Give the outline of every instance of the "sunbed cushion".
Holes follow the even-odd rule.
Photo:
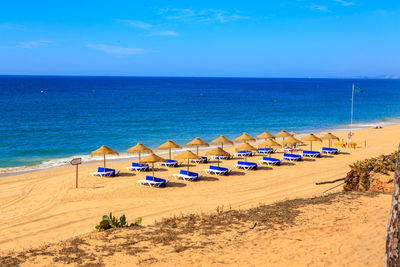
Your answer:
[[[263,160],[268,161],[280,162],[280,160],[278,159],[273,158],[269,157],[263,157]]]
[[[251,166],[257,165],[257,164],[252,162],[238,161],[238,165],[242,165]]]
[[[270,148],[272,149],[268,148],[258,148],[258,152],[260,152],[273,153],[274,151],[274,149]]]
[[[294,157],[301,158],[301,155],[294,154],[284,153],[284,157]]]
[[[228,171],[228,169],[226,168],[216,166],[210,165],[209,169],[214,170],[224,171]]]
[[[132,162],[132,167],[149,167],[149,165],[147,164],[141,164],[134,162]]]
[[[198,178],[198,173],[190,172],[191,171],[187,172],[187,170],[180,170],[180,174],[186,175]]]
[[[166,186],[166,180],[164,179],[154,177],[154,180],[152,176],[146,176],[146,180],[148,181],[152,181],[157,182],[162,184],[159,186],[164,187]]]
[[[110,176],[114,177],[116,172],[115,169],[106,168],[105,171],[104,171],[104,167],[98,167],[98,172],[107,172],[111,172],[111,174],[107,174],[107,176]]]
[[[332,148],[322,147],[322,151],[325,151],[336,152],[337,154],[338,150],[339,149],[333,148]]]

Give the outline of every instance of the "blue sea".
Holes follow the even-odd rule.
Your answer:
[[[54,165],[60,164],[75,155],[88,155],[103,144],[122,152],[139,142],[154,148],[170,139],[182,145],[197,137],[210,141],[222,134],[230,138],[234,138],[245,132],[255,136],[266,130],[274,134],[283,129],[299,132],[319,132],[324,130],[346,128],[350,121],[351,90],[353,82],[365,91],[355,95],[354,108],[354,122],[366,126],[383,123],[387,120],[400,117],[400,80],[342,79],[289,79],[267,78],[178,78],[136,77],[84,77],[30,76],[0,76],[0,168]]]

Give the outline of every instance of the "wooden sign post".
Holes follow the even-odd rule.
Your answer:
[[[78,188],[78,164],[79,166],[82,162],[81,158],[75,158],[73,159],[72,159],[70,163],[73,165],[76,165],[76,188]]]

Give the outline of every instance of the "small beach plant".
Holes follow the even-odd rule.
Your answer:
[[[138,226],[141,224],[142,220],[140,217],[136,218],[134,223],[128,224],[125,214],[124,214],[118,218],[118,217],[113,216],[111,211],[109,215],[105,215],[103,216],[101,221],[100,222],[96,227],[99,231],[106,230],[112,228],[120,228]]]

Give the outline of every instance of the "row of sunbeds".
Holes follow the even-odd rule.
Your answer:
[[[339,149],[323,147],[321,151],[310,151],[304,150],[302,155],[286,153],[282,156],[283,160],[294,161],[301,161],[303,157],[321,157],[321,153],[330,154],[337,154]],[[264,156],[258,163],[243,161],[239,161],[234,166],[235,168],[247,170],[257,170],[258,164],[262,165],[263,164],[279,166],[282,160],[278,159]],[[168,181],[164,179],[151,176],[146,176],[146,180],[139,180],[138,183],[142,185],[147,185],[151,187],[165,187]],[[197,181],[201,176],[197,173],[184,170],[180,170],[180,172],[173,175],[175,179],[182,179],[186,181]],[[208,169],[204,169],[205,173],[217,175],[228,175],[231,171],[230,169],[222,167],[210,165]],[[101,177],[108,176],[114,177],[119,174],[113,169],[99,167],[97,173],[92,173],[92,175],[100,175]],[[133,171],[149,171],[151,167],[147,164],[140,164],[132,161],[132,166],[127,167],[128,170]],[[177,167],[181,164],[174,160],[168,160],[165,162],[161,162],[160,165],[168,167]],[[271,154],[276,152],[273,149],[261,148],[257,150],[259,154]],[[237,155],[241,157],[246,156],[250,157],[255,155],[250,151],[239,151]],[[192,162],[201,163],[208,163],[208,157],[201,157],[201,159],[192,160]],[[227,159],[227,157],[219,156],[215,156],[216,159]]]

